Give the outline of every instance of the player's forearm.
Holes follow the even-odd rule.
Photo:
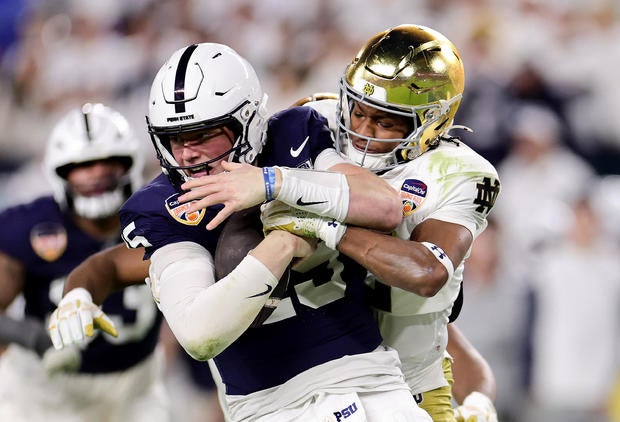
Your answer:
[[[370,228],[382,231],[389,232],[396,228],[402,219],[402,202],[397,191],[392,188],[389,184],[369,171],[359,168],[360,172],[347,175],[347,179],[349,186],[349,207],[347,217],[345,222],[351,225]]]
[[[5,311],[19,294],[24,290],[25,268],[19,261],[1,252],[0,253],[0,313]]]
[[[129,285],[141,284],[148,275],[148,261],[142,261],[142,249],[128,249],[121,244],[102,251],[91,256],[84,261],[70,273],[65,283],[63,295],[74,288],[81,287],[89,291],[93,298],[93,303],[100,304],[112,293]]]
[[[496,396],[496,381],[490,365],[478,351],[467,339],[454,324],[448,324],[448,341],[447,350],[454,359],[452,369],[455,381],[452,387],[452,392],[455,399],[459,405],[471,393],[477,391],[487,396],[493,401]]]
[[[395,228],[400,222],[402,218],[402,205],[397,193],[384,181],[367,170],[350,164],[339,164],[334,166],[328,171],[312,171],[300,169],[293,169],[275,168],[276,174],[273,197],[291,206],[309,211],[316,214],[354,225],[371,228],[383,231],[389,231]]]
[[[183,242],[160,249],[152,256],[151,283],[155,288],[160,307],[172,331],[179,342],[192,357],[199,360],[211,359],[219,354],[242,334],[250,325],[269,297],[271,292],[297,250],[293,242],[294,237],[287,233],[273,233],[260,243],[230,274],[215,283],[212,258],[204,248],[190,242]]]
[[[425,297],[430,297],[436,294],[446,282],[447,276],[446,270],[426,248],[418,243],[356,227],[349,227],[338,246],[338,250],[358,262],[385,284],[403,289]]]

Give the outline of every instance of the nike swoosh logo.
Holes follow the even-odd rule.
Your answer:
[[[297,205],[302,206],[308,206],[322,204],[328,202],[326,201],[303,202],[302,198],[301,196],[296,202]]]
[[[306,136],[305,140],[302,143],[297,149],[294,149],[292,146],[290,149],[290,155],[295,158],[297,158],[300,154],[309,140],[309,136]]]
[[[262,296],[270,293],[272,289],[271,285],[265,284],[267,288],[266,289],[264,292],[258,293],[254,295],[248,297],[248,298],[252,298]]]

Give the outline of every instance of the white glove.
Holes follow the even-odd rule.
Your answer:
[[[59,303],[57,308],[52,314],[48,323],[48,330],[53,344],[56,349],[61,349],[70,344],[86,344],[87,338],[92,338],[94,334],[94,329],[98,328],[116,337],[118,333],[112,321],[98,306],[93,303],[91,294],[85,288],[75,288],[67,293]]]
[[[261,206],[261,220],[263,224],[263,231],[267,233],[274,230],[282,230],[287,231],[299,236],[309,238],[317,238],[323,240],[327,247],[335,250],[346,230],[346,225],[330,218],[322,217],[310,212],[291,207],[283,202],[277,201],[271,201]]]
[[[457,422],[498,422],[497,412],[490,398],[483,394],[478,392],[473,392],[466,397],[462,405],[457,407],[454,412],[455,416]]]
[[[75,372],[79,369],[81,362],[81,351],[77,346],[74,345],[58,350],[52,347],[46,350],[42,357],[42,364],[47,374],[51,376],[62,373],[68,373]]]

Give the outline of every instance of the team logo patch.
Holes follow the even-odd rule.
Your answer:
[[[41,258],[48,262],[52,262],[60,258],[67,248],[68,239],[65,227],[58,223],[49,223],[41,223],[33,227],[30,234],[30,239],[31,245],[35,253]]]
[[[374,93],[374,85],[371,84],[367,82],[364,86],[363,89],[363,93],[368,96],[372,96]]]
[[[406,179],[403,183],[400,190],[400,194],[403,204],[403,215],[406,216],[410,215],[421,205],[427,194],[427,185],[422,181],[415,179]]]
[[[205,214],[205,210],[203,208],[202,210],[189,213],[187,212],[192,202],[184,203],[180,203],[178,200],[179,193],[175,193],[175,194],[167,198],[165,202],[165,206],[170,215],[177,221],[183,224],[188,225],[198,225],[201,221]]]

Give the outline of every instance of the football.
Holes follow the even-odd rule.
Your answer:
[[[215,268],[217,281],[221,279],[230,273],[247,254],[252,249],[264,238],[260,216],[260,205],[237,212],[230,216],[225,225],[219,238],[215,255]],[[280,300],[285,296],[290,274],[290,266],[279,281],[265,305],[252,323],[250,327],[258,327],[272,314]]]

